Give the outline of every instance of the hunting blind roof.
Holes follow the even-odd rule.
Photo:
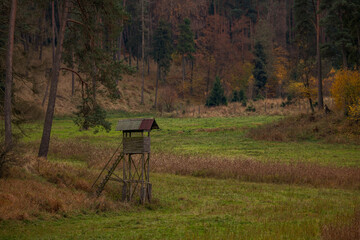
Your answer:
[[[155,120],[156,119],[127,119],[123,120],[119,120],[116,129],[116,131],[150,131],[153,129],[159,129],[159,127]]]

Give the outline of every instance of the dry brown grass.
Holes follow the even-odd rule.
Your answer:
[[[6,179],[0,179],[0,220],[9,219],[33,219],[39,217],[50,217],[63,216],[75,213],[105,211],[113,211],[119,209],[128,209],[129,205],[119,202],[119,183],[110,183],[106,186],[105,191],[100,198],[95,198],[91,186],[100,171],[115,149],[110,147],[95,147],[78,141],[63,142],[58,140],[52,142],[51,154],[56,154],[57,158],[83,160],[85,164],[74,164],[63,162],[51,162],[26,155],[24,159],[25,165],[21,167],[14,167]],[[208,157],[176,156],[169,154],[158,153],[152,155],[151,166],[152,172],[226,179],[236,179],[242,181],[281,184],[305,185],[317,187],[360,189],[360,169],[347,167],[330,167],[304,163],[289,164],[270,162],[261,162],[248,159],[224,159]],[[121,165],[118,170],[121,171]]]
[[[287,184],[308,185],[318,187],[345,188],[356,189],[360,189],[360,168],[350,167],[323,166],[312,163],[289,163],[291,164],[272,162],[262,162],[249,159],[231,159],[211,157],[200,157],[175,155],[162,153],[152,154],[151,163],[151,171],[155,172],[194,176],[201,177],[228,178],[238,179],[242,181]],[[83,154],[89,156],[85,160],[90,169],[94,169],[97,174],[111,156],[115,149],[107,148],[98,148],[82,143],[76,142],[77,149],[74,154],[82,156]],[[69,150],[74,142],[55,142],[57,156],[69,158]],[[80,177],[85,175],[80,168],[75,175]]]
[[[281,108],[281,104],[287,100],[279,98],[276,99],[268,99],[256,101],[248,101],[246,108],[240,103],[229,103],[228,106],[221,106],[208,108],[203,105],[193,106],[179,106],[175,111],[171,113],[173,116],[182,117],[212,117],[241,116],[264,115],[283,115],[285,116],[302,114],[307,114],[311,112],[311,110],[306,100],[301,99],[295,100],[293,104]],[[334,106],[333,102],[331,98],[325,98],[324,102],[331,110]],[[245,110],[249,106],[253,106],[256,110],[255,112],[249,112]]]
[[[335,223],[325,225],[322,229],[322,239],[327,240],[359,240],[360,238],[360,210],[357,210],[354,215],[350,220],[345,217],[339,217],[337,218]]]
[[[202,157],[176,156],[164,154],[154,154],[152,158],[152,171],[158,172],[201,177],[230,178],[251,182],[259,182],[281,184],[285,184],[308,185],[316,187],[345,188],[356,189],[360,189],[360,168],[346,167],[333,167],[323,166],[307,163],[302,163],[290,164],[270,162],[261,162],[252,160],[240,159],[233,160],[229,159],[208,158]]]
[[[349,143],[360,144],[360,124],[345,118],[340,114],[333,113],[328,115],[320,113],[316,114],[303,114],[296,116],[289,117],[280,121],[253,129],[249,130],[248,136],[257,140],[280,141],[293,141],[313,139],[317,139],[324,140],[329,143]]]
[[[39,217],[49,217],[64,216],[75,213],[106,211],[112,211],[127,208],[126,204],[107,197],[105,194],[99,198],[94,197],[91,185],[97,172],[92,172],[85,168],[72,167],[71,165],[58,163],[52,163],[43,159],[39,159],[32,157],[27,157],[27,164],[22,168],[12,168],[12,173],[5,179],[0,179],[0,220],[13,219],[23,220],[26,219],[33,219]],[[119,190],[110,185],[106,189],[109,194]]]

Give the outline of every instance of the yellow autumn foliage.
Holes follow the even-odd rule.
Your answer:
[[[360,72],[356,70],[348,70],[344,69],[336,72],[335,76],[335,80],[332,86],[331,90],[332,96],[334,100],[336,105],[339,109],[343,109],[349,116],[349,117],[353,119],[360,120]]]
[[[309,86],[308,86],[302,82],[296,82],[294,81],[289,83],[289,85],[287,88],[288,92],[294,96],[301,98],[315,98],[317,95],[316,83],[316,79],[314,77],[310,77],[309,84]]]

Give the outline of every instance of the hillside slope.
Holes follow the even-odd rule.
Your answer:
[[[14,86],[15,98],[19,109],[26,114],[37,116],[46,111],[47,104],[42,105],[47,83],[51,69],[51,48],[44,49],[42,60],[40,61],[36,52],[31,52],[27,55],[23,54],[20,46],[17,46],[14,67],[16,74],[14,78]],[[153,106],[154,98],[155,73],[151,70],[156,68],[151,66],[150,74],[145,76],[144,105],[140,105],[141,95],[141,75],[139,71],[133,75],[124,75],[118,84],[118,88],[121,95],[120,99],[113,100],[108,97],[106,89],[98,84],[98,90],[97,99],[100,105],[107,110],[117,110],[137,112],[137,111],[144,112],[148,111]],[[68,115],[76,111],[76,106],[81,102],[81,83],[75,74],[75,92],[72,96],[71,85],[72,87],[72,73],[67,71],[63,71],[60,73],[55,115]]]

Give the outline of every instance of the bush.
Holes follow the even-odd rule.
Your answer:
[[[343,69],[338,71],[335,75],[335,80],[331,89],[332,96],[338,109],[342,109],[344,111],[345,115],[355,119],[359,120],[360,110],[360,80],[359,82],[360,77],[360,73],[357,71]]]
[[[220,78],[218,77],[216,77],[216,81],[215,82],[212,90],[208,98],[207,98],[205,106],[210,107],[223,105],[227,105],[227,100],[224,94],[224,90],[220,82]]]
[[[106,130],[108,133],[111,129],[111,123],[107,121],[106,120],[106,111],[103,109],[98,105],[92,108],[87,104],[83,104],[83,105],[77,107],[79,111],[75,113],[77,117],[74,119],[74,123],[78,126],[79,126],[81,130],[87,130],[90,128],[94,128],[94,133],[96,133],[102,128]]]

